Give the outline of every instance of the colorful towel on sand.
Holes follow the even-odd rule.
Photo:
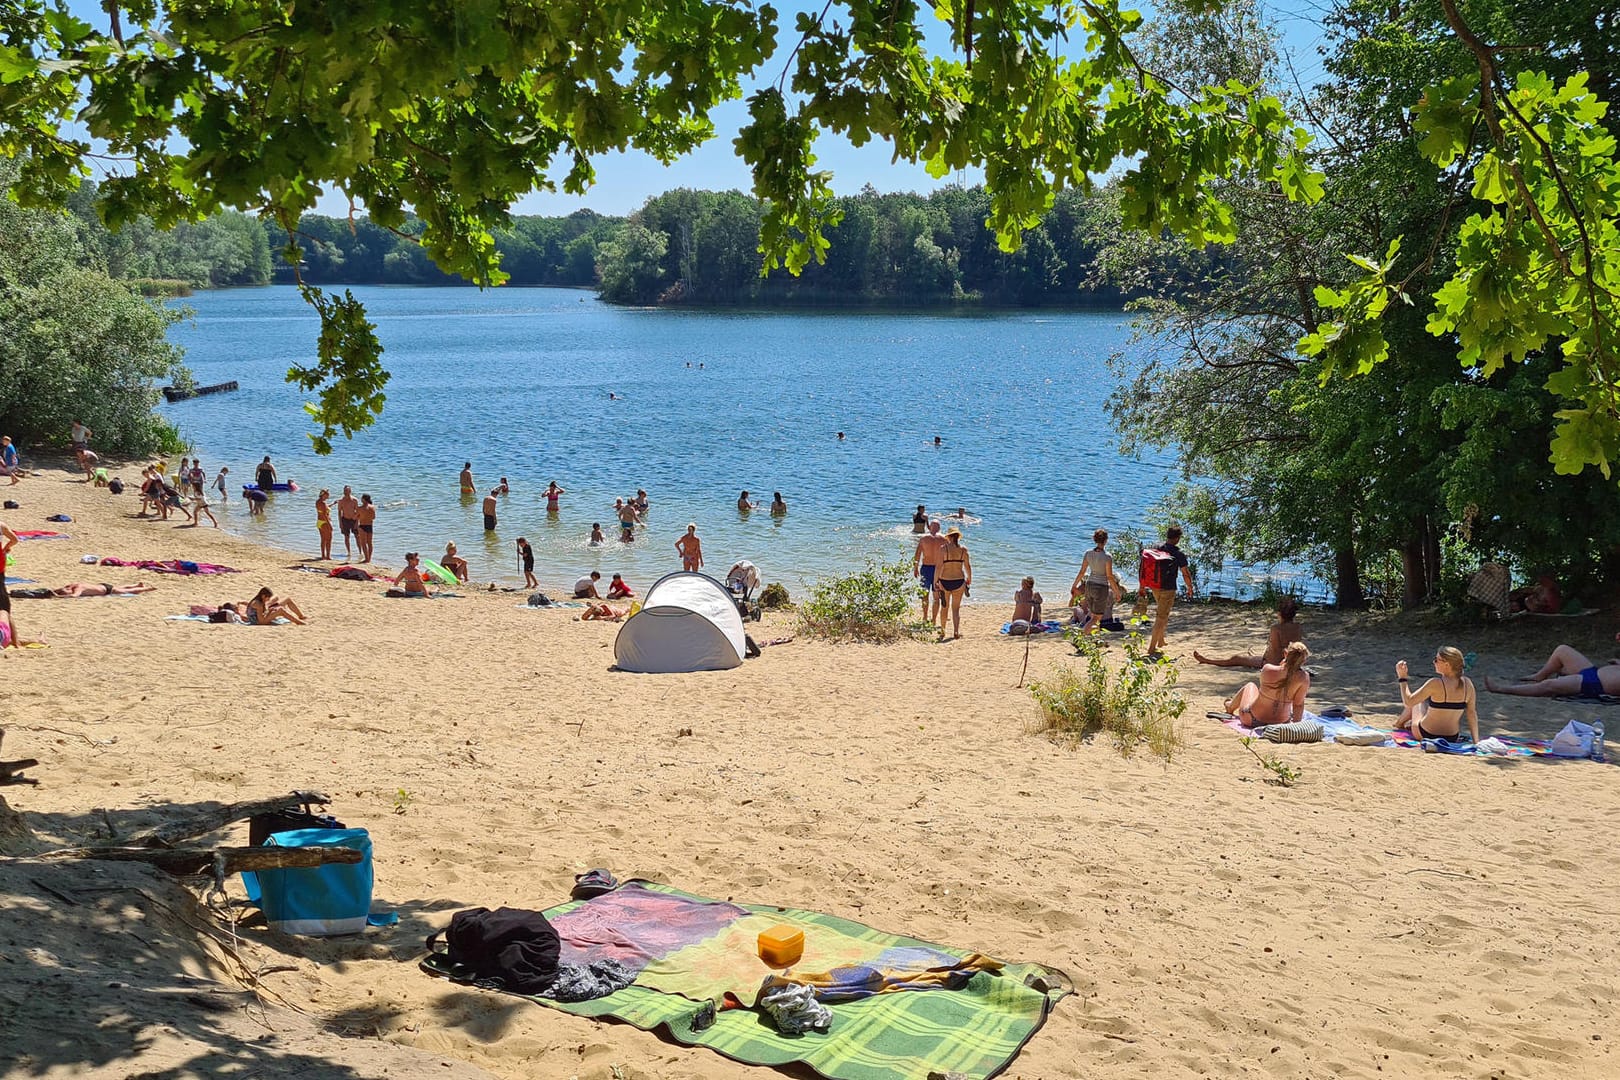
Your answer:
[[[567,1004],[536,996],[530,1000],[580,1016],[616,1018],[648,1031],[662,1026],[679,1043],[705,1046],[737,1061],[777,1067],[799,1062],[832,1080],[875,1080],[950,1072],[977,1078],[999,1074],[1041,1026],[1053,1004],[1070,991],[1062,975],[1038,964],[1001,964],[983,956],[881,932],[850,921],[811,911],[713,901],[653,883],[634,881],[595,898],[561,905],[545,913],[561,938],[560,964],[575,966],[613,958],[637,973],[632,985],[595,1000]],[[753,1006],[767,976],[811,984],[833,1013],[828,1033],[784,1036]],[[766,966],[756,953],[759,932],[785,923],[805,933],[805,953],[799,964],[785,971]],[[720,1007],[712,1027],[693,1032],[692,1019],[710,1002]],[[431,974],[449,975],[447,958],[436,953],[422,963]]]
[[[1032,625],[1030,634],[1061,633],[1064,628],[1064,624],[1056,620],[1048,620]],[[1011,635],[1012,623],[1008,622],[1002,625],[1000,633],[1004,635]]]
[[[1383,742],[1356,744],[1384,747],[1429,749],[1434,752],[1466,756],[1502,757],[1544,756],[1549,754],[1548,741],[1506,736],[1493,736],[1476,745],[1465,739],[1458,740],[1442,739],[1420,740],[1406,731],[1387,732]],[[1345,719],[1326,718],[1307,711],[1304,719],[1320,722],[1324,728],[1324,742],[1333,742],[1339,734],[1356,734],[1379,731]],[[1219,720],[1225,726],[1243,735],[1253,736],[1257,730],[1243,727],[1237,718],[1211,712],[1210,717]]]
[[[69,539],[71,535],[49,530],[14,530],[19,540],[40,540]]]
[[[224,565],[200,563],[180,559],[128,561],[110,557],[100,559],[100,565],[135,568],[157,573],[184,575],[210,575],[240,572]]]
[[[206,623],[214,622],[206,614],[177,614],[165,616],[167,621],[188,621]],[[260,625],[241,620],[216,624],[217,625],[252,626]],[[278,617],[272,621],[271,625],[291,625],[290,620],[282,617]]]

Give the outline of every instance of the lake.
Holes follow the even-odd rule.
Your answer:
[[[162,406],[213,474],[227,464],[234,482],[224,528],[308,555],[318,552],[313,506],[319,488],[370,493],[377,503],[376,558],[395,567],[407,549],[435,558],[455,539],[478,579],[522,583],[512,541],[528,537],[543,586],[560,586],[591,569],[621,572],[639,589],[680,564],[672,545],[689,521],[697,523],[709,572],[719,578],[740,558],[799,595],[805,584],[874,559],[911,558],[910,518],[919,502],[935,514],[963,507],[982,522],[963,529],[975,568],[974,601],[1005,600],[1027,573],[1054,603],[1062,600],[1094,528],[1145,531],[1151,509],[1173,482],[1173,458],[1124,459],[1102,407],[1112,385],[1105,359],[1129,340],[1129,317],[1117,312],[855,313],[654,310],[615,308],[572,290],[357,287],[385,348],[388,405],[378,423],[323,458],[311,452],[303,395],[284,381],[287,368],[312,356],[319,321],[291,286],[200,293],[182,302],[195,316],[170,330],[200,385],[237,380],[241,390]],[[651,495],[649,523],[632,544],[587,545],[593,521],[615,538],[613,501],[639,488]],[[274,496],[264,517],[249,518],[239,492],[265,453],[302,491]],[[504,475],[510,483],[494,534],[482,531],[480,497]],[[735,509],[744,488],[764,508],[779,491],[790,509],[784,517]],[[541,493],[552,479],[566,489],[559,514],[547,515]],[[459,495],[458,472],[470,459],[479,496]],[[1223,592],[1242,591],[1252,577],[1227,570]],[[1119,569],[1129,587],[1135,567]]]

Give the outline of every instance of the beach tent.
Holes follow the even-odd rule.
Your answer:
[[[731,595],[719,581],[700,573],[678,572],[661,577],[645,594],[642,608],[622,625],[615,642],[616,664],[621,670],[643,673],[666,673],[737,668],[742,662],[746,648],[743,622]]]

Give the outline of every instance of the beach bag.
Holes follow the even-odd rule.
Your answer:
[[[250,899],[257,901],[272,929],[306,936],[328,936],[359,933],[368,925],[374,879],[370,837],[365,829],[312,828],[272,833],[264,840],[267,847],[347,846],[361,851],[365,857],[358,863],[266,871],[243,875]]]
[[[451,963],[478,986],[532,995],[548,988],[556,978],[561,944],[556,931],[540,912],[505,907],[493,910],[481,907],[457,912],[443,933]],[[436,933],[427,938],[427,948],[432,951],[440,934]]]
[[[1142,549],[1139,571],[1140,586],[1151,589],[1176,589],[1176,559],[1171,553],[1158,549]]]
[[[1602,726],[1595,727],[1578,721],[1569,721],[1550,743],[1547,750],[1550,755],[1567,758],[1593,758],[1602,759]]]

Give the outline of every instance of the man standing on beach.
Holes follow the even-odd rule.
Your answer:
[[[918,539],[914,552],[913,577],[919,577],[923,590],[922,605],[924,622],[933,622],[935,618],[936,591],[934,587],[942,548],[945,542],[940,534],[941,524],[937,518],[928,521],[927,532]]]
[[[484,499],[482,503],[484,531],[489,532],[495,531],[497,524],[498,489],[492,489]]]
[[[354,537],[359,514],[359,503],[353,495],[351,486],[345,485],[337,506],[340,530],[345,544],[345,562],[352,560],[351,542]]]
[[[1173,579],[1169,586],[1152,589],[1156,612],[1150,637],[1148,658],[1158,658],[1164,647],[1168,618],[1177,596],[1177,589]],[[1185,582],[1190,600],[1196,593],[1189,561],[1178,545],[1183,531],[1177,526],[1172,526],[1166,530],[1165,540],[1158,546],[1160,550],[1170,555],[1173,560],[1173,572],[1178,572]],[[1138,613],[1145,611],[1147,590],[1139,585],[1139,591],[1136,609]]]

